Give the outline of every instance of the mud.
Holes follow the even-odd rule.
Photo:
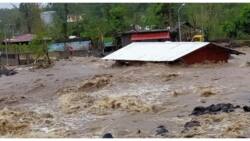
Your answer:
[[[249,115],[236,112],[231,112],[233,113],[223,113],[214,115],[205,115],[194,117],[192,119],[200,122],[200,126],[196,126],[184,131],[180,136],[184,137],[207,138],[234,138],[241,137],[239,136],[249,137],[248,133],[250,128],[246,125],[249,124]]]
[[[99,89],[109,84],[110,84],[110,80],[112,76],[112,75],[105,74],[103,75],[96,75],[92,78],[89,80],[85,81],[78,86],[78,90],[81,91],[92,91],[90,90],[94,91]]]
[[[72,93],[72,92],[63,95],[59,97],[59,106],[62,111],[68,114],[76,113],[77,112],[85,109],[88,108],[94,104],[94,98],[84,93]]]
[[[138,97],[130,96],[125,96],[121,97],[107,97],[96,101],[91,108],[91,111],[95,113],[102,114],[108,114],[105,112],[110,112],[110,113],[114,110],[120,110],[130,112],[139,112],[143,113],[148,112],[153,112],[151,113],[157,112],[157,106],[149,104],[149,103],[141,101]]]
[[[44,114],[48,116],[45,116],[32,111],[25,111],[18,109],[11,109],[5,108],[0,111],[0,135],[6,137],[28,137],[32,134],[33,130],[33,125],[37,125],[41,124],[43,127],[45,124],[49,125],[52,123],[47,121],[49,121],[54,117],[48,114]]]

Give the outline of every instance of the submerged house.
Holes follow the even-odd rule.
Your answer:
[[[127,62],[130,61],[136,61],[159,62],[181,62],[187,64],[189,64],[202,63],[207,61],[212,62],[221,62],[219,61],[227,62],[231,54],[237,54],[235,55],[243,54],[245,54],[244,53],[228,48],[223,47],[209,42],[170,42],[166,41],[168,42],[135,42],[128,45],[107,56],[102,59],[107,60],[111,60]]]
[[[53,43],[52,43],[48,46],[50,54],[51,55],[60,58],[64,58],[68,56],[68,52],[70,51],[72,56],[87,56],[91,48],[91,40],[86,38],[75,38],[73,39],[69,39],[66,41],[57,41]]]

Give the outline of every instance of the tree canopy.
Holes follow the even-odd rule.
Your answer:
[[[36,3],[21,3],[19,8],[7,9],[0,9],[0,29],[0,39],[3,35],[3,31],[6,27],[6,25],[12,25],[15,34],[30,33],[37,33],[41,27],[40,23],[41,23],[40,13],[44,11],[55,11],[56,13],[54,17],[54,26],[48,27],[51,35],[55,39],[65,39],[66,36],[72,35],[92,38],[97,40],[101,40],[101,38],[114,36],[119,33],[133,29],[136,24],[142,28],[157,28],[176,27],[178,18],[177,11],[181,3],[101,3],[51,3],[44,7],[42,7]],[[249,28],[250,22],[250,4],[213,3],[205,4],[201,3],[198,4],[194,3],[188,3],[181,9],[180,13],[181,21],[185,21],[191,23],[196,28],[202,29],[203,31],[210,40],[214,39],[229,38],[242,39],[247,38],[250,32]],[[72,23],[67,22],[67,15],[72,15],[83,16],[82,20]],[[10,30],[7,34],[11,35]]]

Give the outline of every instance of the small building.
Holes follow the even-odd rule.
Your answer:
[[[7,47],[7,53],[5,49],[1,51],[0,56],[0,62],[1,64],[5,64],[12,65],[12,66],[24,64],[28,64],[32,62],[32,59],[31,54],[27,53],[22,53],[21,55],[18,47],[20,46],[18,45],[26,45],[30,43],[35,37],[35,35],[33,34],[24,34],[16,36],[15,36],[12,38],[3,40],[2,43],[2,45],[8,45]],[[12,47],[15,46],[15,50],[10,50],[8,47],[10,47],[9,45],[13,46]]]
[[[91,46],[91,40],[87,38],[72,38],[74,39],[69,39],[66,41],[57,41],[53,43],[49,44],[49,47],[48,45],[50,55],[54,56],[58,58],[64,58],[68,56],[68,51],[70,51],[72,56],[87,56],[89,53]]]
[[[222,61],[223,62],[227,62],[231,54],[237,54],[235,55],[243,54],[245,54],[244,53],[228,48],[223,47],[212,43],[206,42],[134,42],[103,58],[103,59],[108,60],[112,60],[125,62],[132,61],[136,61],[159,62],[181,62],[187,64],[203,63],[207,61],[210,62],[214,62],[214,63]]]
[[[78,22],[82,20],[83,19],[83,15],[67,15],[67,22],[70,23]]]
[[[2,44],[6,44],[4,43],[11,44],[27,44],[31,42],[35,37],[37,35],[31,34],[23,34],[21,35],[15,36],[12,38],[3,40]]]
[[[149,42],[158,41],[156,42],[163,41],[170,41],[171,39],[170,35],[170,31],[166,29],[159,29],[157,30],[152,30],[136,31],[131,31],[122,33],[120,39],[121,37],[121,47],[123,47],[133,42],[146,42],[151,41]]]

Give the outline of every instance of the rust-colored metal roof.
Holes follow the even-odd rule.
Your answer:
[[[152,40],[160,40],[158,39],[168,40],[170,39],[170,35],[169,32],[156,32],[154,33],[138,33],[132,34],[131,39],[133,41],[137,41]]]
[[[26,42],[30,42],[34,39],[35,35],[33,34],[24,34],[22,35],[14,36],[13,38],[9,39],[5,39],[4,42],[13,43],[19,43]]]

